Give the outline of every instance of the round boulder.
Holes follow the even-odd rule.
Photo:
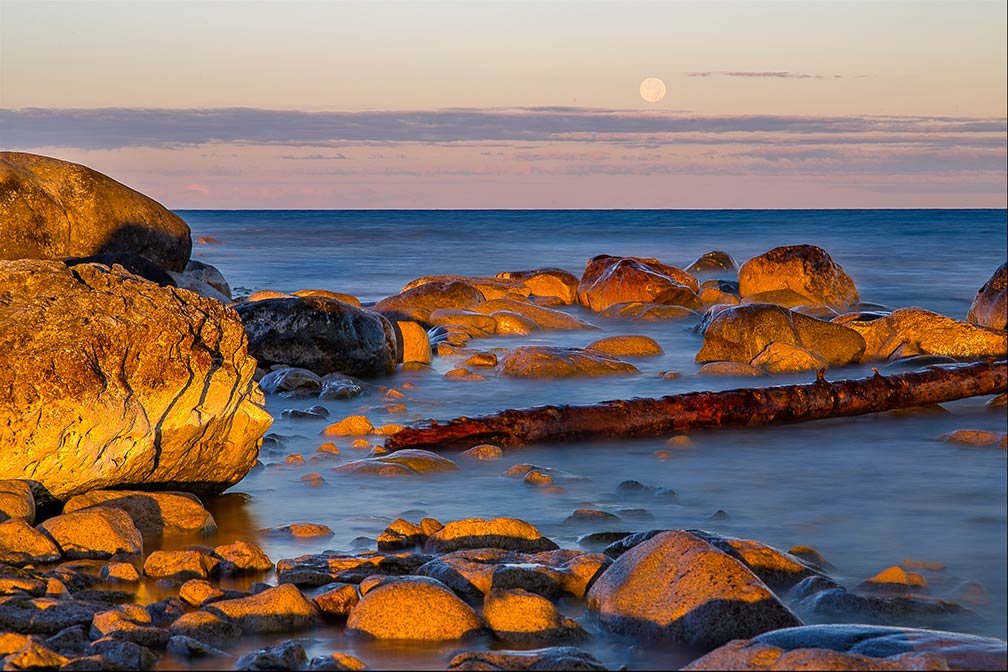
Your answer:
[[[678,305],[693,309],[699,308],[700,304],[697,295],[699,285],[696,279],[686,272],[653,259],[601,255],[589,260],[578,287],[578,297],[580,304],[598,313],[614,304],[632,302],[646,302],[670,305]]]
[[[823,304],[839,310],[845,310],[859,301],[859,295],[853,281],[825,250],[813,245],[796,245],[775,248],[744,263],[739,269],[739,292],[743,298],[751,295],[778,290],[790,290],[808,299],[802,303]]]
[[[130,252],[142,255],[167,270],[183,272],[191,252],[190,228],[182,219],[152,199],[102,174],[83,166],[49,157],[19,152],[0,152],[0,259],[77,257],[116,252]]]
[[[595,581],[586,596],[587,607],[596,614],[603,625],[613,631],[647,640],[669,641],[700,649],[709,650],[735,639],[748,638],[774,629],[797,626],[800,622],[752,572],[739,562],[693,534],[681,531],[662,532],[625,552]]]
[[[391,579],[367,591],[350,613],[346,629],[379,639],[440,641],[457,640],[483,631],[483,624],[476,613],[443,584],[431,578],[414,576],[400,579]]]
[[[544,537],[533,525],[521,520],[510,518],[497,518],[486,520],[478,518],[473,518],[449,522],[426,540],[425,547],[428,552],[445,553],[463,549],[492,548],[533,553],[558,549],[554,542]]]
[[[380,314],[325,297],[311,296],[271,299],[236,306],[249,338],[249,351],[264,368],[277,363],[307,369],[319,375],[336,372],[353,376],[370,377],[391,374],[395,369],[397,358],[395,333],[390,322]]]

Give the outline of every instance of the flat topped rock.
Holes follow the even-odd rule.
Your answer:
[[[152,199],[96,171],[81,165],[49,157],[19,152],[0,152],[0,259],[79,257],[105,253],[130,252],[142,255],[167,270],[183,272],[191,252],[190,228],[182,219]]]
[[[588,349],[555,347],[549,346],[523,346],[513,350],[505,356],[501,363],[501,376],[536,378],[560,378],[576,376],[596,376],[640,373],[638,369],[633,365],[607,353]]]
[[[174,534],[194,531],[205,534],[211,534],[216,531],[217,527],[212,515],[203,506],[198,497],[187,493],[94,490],[87,493],[73,497],[64,504],[64,513],[69,513],[95,506],[102,505],[125,510],[138,528],[145,534]]]
[[[98,506],[50,518],[38,526],[39,530],[43,531],[53,539],[67,558],[109,558],[118,554],[136,555],[143,552],[142,535],[126,512],[120,509]]]
[[[428,538],[425,543],[425,548],[428,552],[443,553],[464,549],[491,548],[532,553],[558,549],[557,545],[545,537],[533,526],[527,522],[512,518],[496,518],[487,520],[478,518],[447,522],[444,527]]]

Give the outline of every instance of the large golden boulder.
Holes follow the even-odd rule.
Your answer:
[[[696,310],[700,305],[698,297],[699,285],[694,277],[682,270],[662,263],[657,260],[633,257],[613,257],[606,254],[589,259],[578,287],[578,300],[584,306],[596,312],[600,312],[615,304],[638,302],[685,306]]]
[[[839,264],[823,249],[812,245],[795,245],[775,248],[744,263],[738,270],[740,296],[744,298],[753,295],[786,290],[808,298],[804,303],[824,305],[843,311],[859,301],[858,292],[853,281]]]
[[[0,152],[0,259],[79,257],[108,253],[126,252],[140,254],[167,270],[181,272],[185,269],[191,250],[190,229],[183,220],[152,199],[102,174],[83,166],[49,157],[17,152]]]
[[[94,489],[132,487],[194,491],[219,491],[239,481],[256,462],[261,437],[272,420],[262,407],[262,393],[252,379],[256,363],[247,353],[246,335],[235,312],[221,303],[184,290],[163,287],[102,265],[82,264],[70,268],[55,260],[0,261],[0,347],[5,363],[0,372],[0,478],[29,478],[42,484],[59,500]]]
[[[970,307],[966,321],[980,326],[1003,330],[1008,328],[1008,264],[1002,264],[979,290]]]

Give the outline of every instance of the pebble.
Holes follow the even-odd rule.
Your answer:
[[[484,461],[500,459],[503,457],[503,450],[498,446],[490,444],[480,444],[469,449],[461,453],[461,456],[473,459]]]

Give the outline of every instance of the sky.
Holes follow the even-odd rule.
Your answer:
[[[0,0],[0,148],[44,154],[88,165],[174,208],[779,208],[818,207],[1006,207],[1008,51],[1005,2],[846,1],[564,2],[560,1],[356,2],[141,2]],[[659,102],[645,102],[637,87],[648,76],[663,79],[668,94]]]

